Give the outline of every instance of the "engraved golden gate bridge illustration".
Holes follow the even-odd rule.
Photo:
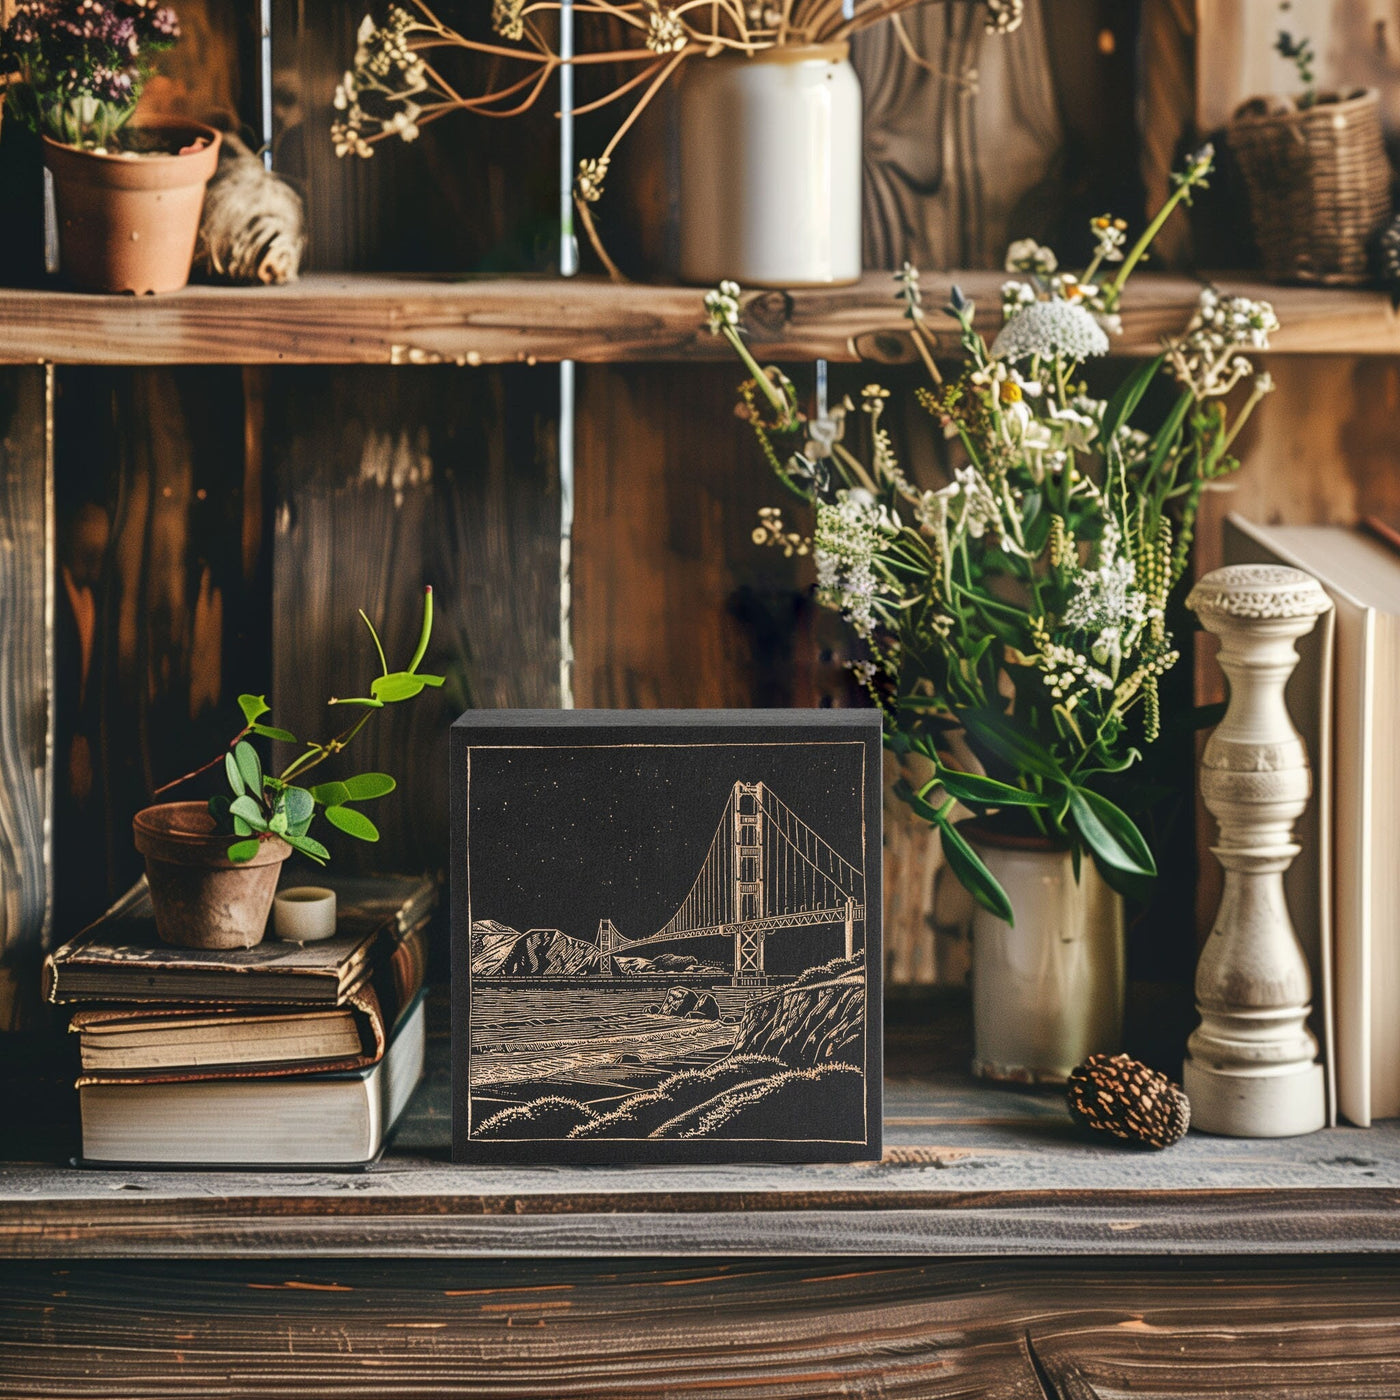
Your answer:
[[[765,783],[735,782],[698,874],[688,894],[666,924],[654,934],[626,940],[608,918],[600,921],[597,937],[600,959],[661,943],[711,937],[733,939],[733,986],[762,986],[768,981],[764,963],[765,940],[773,934],[806,927],[844,924],[845,957],[853,957],[855,945],[854,926],[865,922],[865,875],[796,815]]]

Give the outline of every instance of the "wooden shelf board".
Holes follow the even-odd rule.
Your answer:
[[[1084,1140],[1071,1129],[1057,1094],[988,1088],[952,1072],[888,1082],[885,1162],[859,1165],[637,1168],[455,1167],[448,1162],[449,1080],[445,1038],[433,1039],[429,1072],[388,1155],[364,1174],[99,1171],[28,1162],[0,1166],[0,1257],[389,1257],[798,1256],[1309,1255],[1400,1252],[1400,1122],[1279,1141],[1213,1139],[1195,1134],[1166,1153],[1145,1153]]]
[[[704,328],[703,289],[548,278],[468,278],[445,280],[411,276],[313,274],[283,288],[194,287],[161,297],[113,297],[44,290],[0,290],[0,363],[133,364],[492,364],[545,362],[568,358],[586,362],[727,360],[731,353]],[[759,293],[747,297],[745,317],[756,353],[772,360],[903,361],[912,357],[889,275],[871,272],[855,287]],[[1274,303],[1283,325],[1272,346],[1277,354],[1400,354],[1400,319],[1386,293],[1265,286],[1245,277],[1219,276],[1221,289],[1265,297]],[[1200,283],[1172,275],[1143,275],[1129,292],[1115,353],[1140,356],[1156,353],[1163,337],[1185,327]],[[1003,275],[994,271],[925,275],[928,324],[948,352],[956,350],[953,323],[938,311],[954,280],[978,302],[987,329],[994,329]]]

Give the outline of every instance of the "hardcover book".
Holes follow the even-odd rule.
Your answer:
[[[79,1084],[84,1162],[105,1165],[219,1168],[234,1167],[289,1167],[348,1168],[365,1166],[379,1155],[385,1138],[406,1107],[422,1075],[425,1055],[424,1005],[421,993],[405,1012],[384,1053],[374,1064],[355,1071],[296,1076],[120,1083],[83,1079]]]
[[[174,1006],[137,1005],[80,1010],[70,1019],[69,1030],[78,1036],[83,1082],[146,1082],[284,1075],[358,1070],[372,1066],[382,1057],[394,1027],[421,990],[426,962],[426,919],[397,942],[390,957],[336,1007]]]
[[[462,1161],[684,1162],[862,1160],[881,1156],[880,820],[881,722],[875,711],[476,711],[461,717],[451,733],[454,1155]]]
[[[437,884],[431,877],[357,877],[328,872],[317,879],[335,889],[338,897],[338,933],[324,941],[302,944],[282,941],[270,935],[253,948],[233,950],[192,949],[164,944],[157,937],[144,878],[98,921],[50,954],[44,966],[44,994],[51,1003],[104,1002],[339,1005],[381,965],[391,960],[395,946],[430,914],[437,901]]]

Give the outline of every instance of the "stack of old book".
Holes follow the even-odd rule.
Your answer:
[[[301,944],[269,938],[250,950],[220,951],[175,948],[157,941],[144,880],[97,922],[52,954],[45,965],[45,988],[49,1001],[74,1008],[69,1027],[79,1040],[83,1159],[101,1164],[223,1166],[356,1166],[374,1160],[422,1074],[425,1046],[423,1004],[426,928],[438,895],[433,880],[338,876],[324,880],[338,892],[338,931],[325,941]]]

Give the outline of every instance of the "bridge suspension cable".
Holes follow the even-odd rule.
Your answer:
[[[734,784],[693,885],[670,919],[654,934],[625,942],[625,947],[705,935],[728,935],[744,928],[777,929],[864,918],[865,881],[862,871],[842,856],[764,784]]]

